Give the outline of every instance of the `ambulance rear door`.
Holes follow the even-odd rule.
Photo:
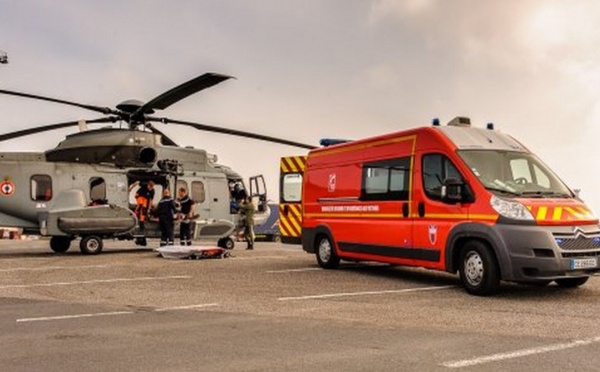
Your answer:
[[[302,185],[304,173],[306,165],[307,156],[292,156],[288,157],[282,157],[280,163],[280,186],[279,223],[281,239],[281,243],[294,244],[301,244],[302,220]]]

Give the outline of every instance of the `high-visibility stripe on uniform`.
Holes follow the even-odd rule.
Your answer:
[[[280,163],[281,173],[303,173],[305,169],[307,156],[291,156],[289,157],[282,157]]]

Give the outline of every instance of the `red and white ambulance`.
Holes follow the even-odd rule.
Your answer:
[[[472,128],[468,118],[458,117],[443,127],[435,120],[433,125],[360,140],[336,144],[311,150],[307,157],[293,157],[295,167],[290,167],[290,158],[282,158],[280,213],[280,226],[283,243],[301,243],[306,252],[315,253],[319,265],[328,269],[336,268],[341,260],[382,262],[435,269],[458,274],[467,292],[477,295],[489,295],[498,291],[500,280],[541,285],[554,281],[561,287],[576,287],[585,283],[591,275],[599,271],[600,229],[598,218],[537,156],[512,137],[495,130],[490,123],[487,128]]]

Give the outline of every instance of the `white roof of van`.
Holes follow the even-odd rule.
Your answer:
[[[529,152],[529,150],[519,142],[512,137],[508,135],[495,130],[462,126],[435,126],[434,128],[440,131],[445,135],[460,149],[502,150],[513,151]]]

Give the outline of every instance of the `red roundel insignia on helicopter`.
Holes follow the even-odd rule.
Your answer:
[[[15,189],[15,186],[13,182],[9,181],[2,181],[4,182],[0,182],[0,194],[3,196],[10,196],[14,193]]]

